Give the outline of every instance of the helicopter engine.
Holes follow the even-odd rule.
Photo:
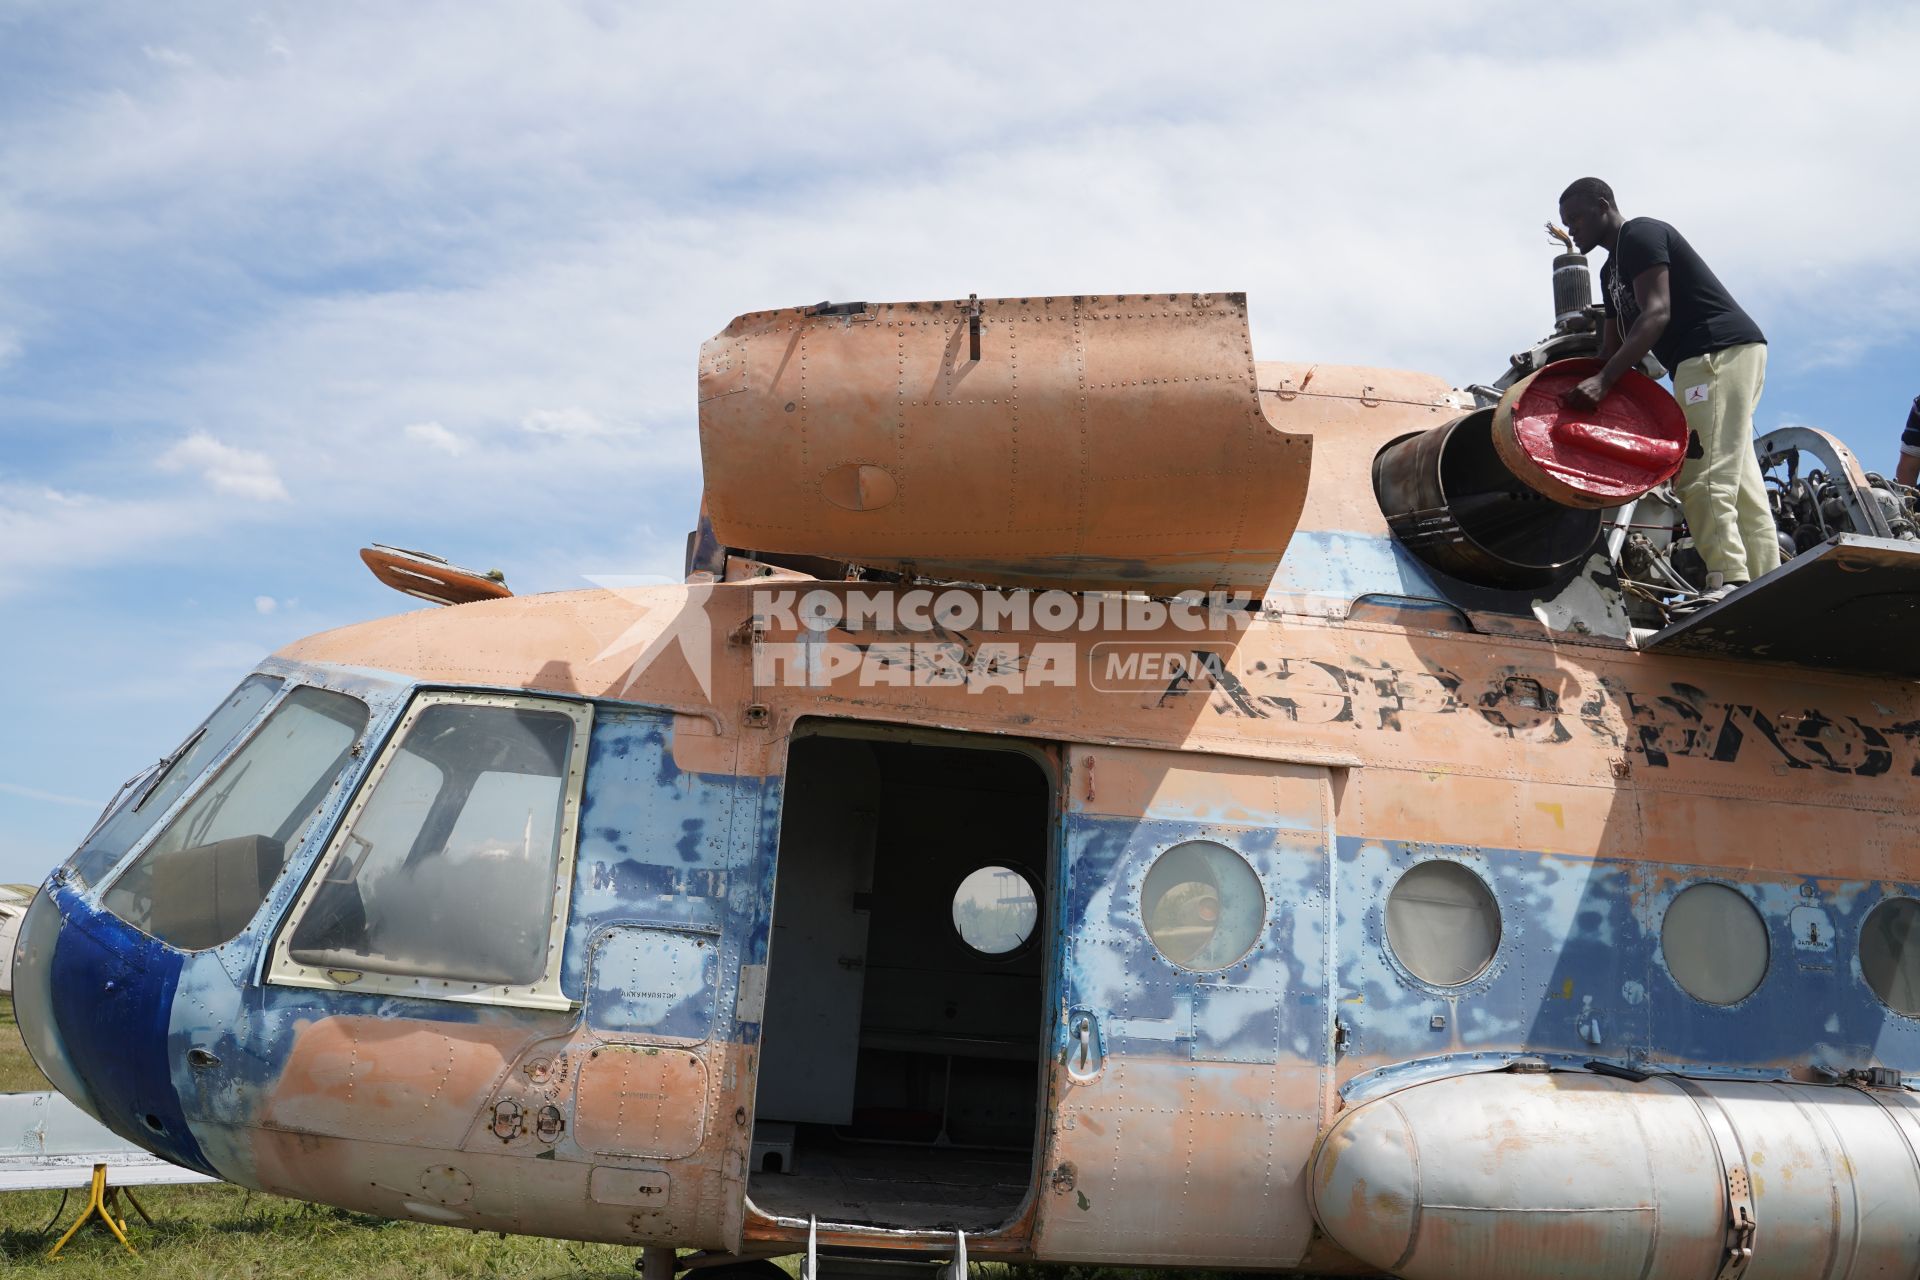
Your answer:
[[[1783,558],[1806,552],[1838,533],[1877,534],[1877,529],[1859,527],[1848,499],[1849,488],[1841,479],[1819,468],[1801,476],[1769,477],[1769,496],[1781,540]],[[1920,540],[1916,504],[1920,504],[1920,493],[1871,471],[1865,475],[1872,506],[1881,513],[1890,535],[1904,541]]]

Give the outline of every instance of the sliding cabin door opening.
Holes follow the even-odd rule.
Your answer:
[[[780,834],[749,1195],[762,1211],[780,1217],[876,1227],[992,1230],[1014,1219],[1032,1181],[1043,1090],[1053,801],[1052,773],[1040,750],[997,740],[834,727],[796,738],[791,747]]]

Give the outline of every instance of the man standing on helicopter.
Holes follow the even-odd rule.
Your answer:
[[[1673,387],[1691,430],[1688,453],[1675,483],[1695,545],[1707,567],[1706,597],[1719,598],[1780,565],[1777,533],[1752,441],[1752,419],[1764,381],[1767,349],[1765,336],[1680,233],[1665,221],[1622,216],[1608,183],[1588,176],[1575,181],[1560,195],[1559,214],[1582,253],[1603,246],[1609,254],[1599,273],[1608,323],[1603,326],[1602,370],[1567,394],[1566,402],[1575,409],[1595,409],[1620,377],[1651,351],[1671,372]]]

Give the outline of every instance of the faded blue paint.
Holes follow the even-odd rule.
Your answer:
[[[289,851],[284,871],[245,930],[217,948],[184,955],[168,1019],[167,1058],[180,1107],[210,1163],[224,1178],[254,1183],[253,1153],[246,1134],[272,1099],[272,1086],[290,1058],[296,1025],[338,1013],[366,1011],[368,996],[263,986],[268,944],[330,841],[336,825],[396,726],[413,690],[410,682],[391,673],[270,661],[260,669],[289,678],[288,691],[304,682],[354,696],[368,704],[370,715],[360,749],[336,780],[300,844]],[[194,1068],[187,1054],[198,1047],[214,1055],[218,1065]]]
[[[597,1027],[612,1033],[705,1039],[717,1028],[754,1039],[758,1024],[740,1026],[718,1016],[731,1007],[743,947],[756,946],[763,963],[779,788],[680,771],[671,759],[671,715],[621,704],[596,703],[563,977],[573,996],[599,999]],[[326,847],[333,829],[414,691],[410,685],[373,674],[276,666],[287,674],[361,695],[373,709],[365,753],[345,774],[254,922],[236,940],[210,951],[182,957],[165,1053],[184,1114],[218,1172],[242,1182],[255,1182],[249,1131],[260,1124],[302,1024],[342,1015],[371,1016],[456,1027],[481,1023],[521,1026],[529,1041],[564,1033],[574,1015],[340,990],[326,991],[263,985],[267,945]],[[584,991],[589,944],[598,934],[666,937],[677,926],[702,958],[690,971],[679,957],[652,954],[645,946],[626,959],[627,977]],[[190,1068],[185,1054],[198,1046],[217,1057],[217,1067]],[[743,821],[732,822],[737,793]],[[620,925],[667,926],[627,930]]]
[[[1270,587],[1270,593],[1318,596],[1344,600],[1379,594],[1448,600],[1457,593],[1389,535],[1321,530],[1301,530],[1296,533]]]
[[[1334,1020],[1352,1030],[1351,1050],[1386,1066],[1351,1083],[1350,1102],[1437,1076],[1481,1070],[1523,1054],[1565,1069],[1592,1061],[1726,1075],[1776,1076],[1791,1067],[1885,1067],[1920,1075],[1920,1021],[1886,1009],[1862,981],[1856,952],[1863,921],[1888,896],[1920,895],[1920,888],[1490,849],[1342,838],[1331,860],[1309,811],[1239,825],[1175,791],[1140,816],[1067,815],[1051,959],[1059,976],[1057,1045],[1071,1067],[1080,1011],[1089,1015],[1092,1071],[1136,1061],[1310,1065],[1327,1063]],[[395,677],[277,663],[266,668],[364,698],[372,710],[363,752],[347,767],[252,923],[227,945],[183,955],[98,910],[99,891],[55,878],[47,899],[68,922],[51,955],[52,1016],[91,1103],[122,1136],[187,1166],[256,1184],[248,1135],[260,1125],[301,1025],[348,1013],[456,1029],[481,1022],[522,1032],[529,1046],[577,1026],[574,1014],[261,985],[265,950],[414,689]],[[766,964],[782,782],[684,771],[672,759],[673,715],[623,704],[596,703],[561,978],[591,1029],[609,1036],[757,1043],[759,1026],[736,1013],[741,969]],[[1153,861],[1169,847],[1194,839],[1217,841],[1247,860],[1262,886],[1264,916],[1253,951],[1219,972],[1189,972],[1162,957],[1141,927],[1140,890]],[[1444,991],[1414,978],[1389,951],[1383,926],[1386,895],[1408,865],[1434,856],[1458,859],[1484,877],[1502,908],[1503,936],[1491,965],[1473,981]],[[1770,934],[1770,972],[1752,996],[1724,1009],[1687,996],[1667,970],[1659,942],[1665,911],[1677,892],[1704,879],[1726,882],[1755,905]],[[1422,575],[1373,589],[1419,596],[1433,586]],[[589,1160],[568,1135],[552,1148],[563,1158]],[[207,1068],[187,1065],[196,1047],[219,1060]]]
[[[49,897],[66,921],[51,958],[54,1021],[68,1056],[108,1127],[159,1155],[200,1171],[244,1178],[252,1166],[217,1125],[239,1122],[267,1097],[264,1089],[284,1062],[287,1044],[243,1041],[249,1010],[265,998],[258,984],[263,947],[327,840],[333,826],[409,692],[404,682],[373,672],[316,668],[270,659],[259,671],[288,681],[204,767],[198,777],[117,861],[124,868],[202,790],[286,695],[302,681],[360,698],[371,711],[361,753],[344,768],[247,929],[222,946],[197,953],[183,953],[129,926],[99,905],[111,875],[85,887],[57,872],[48,882]],[[187,1051],[207,1047],[220,1056],[220,1068],[198,1072],[188,1065]]]
[[[721,941],[718,935],[649,927],[615,927],[595,936],[591,947],[585,1013],[588,1025],[595,1030],[619,1034],[641,1033],[705,1041],[712,1033],[719,980]]]
[[[1300,597],[1335,603],[1344,617],[1348,606],[1363,604],[1369,597],[1401,607],[1432,601],[1478,616],[1504,615],[1527,620],[1533,626],[1535,589],[1511,590],[1475,585],[1429,567],[1389,534],[1311,529],[1297,533],[1267,591],[1270,600]],[[1592,636],[1625,642],[1624,614],[1598,625]],[[1550,589],[1557,593],[1569,584],[1563,582]],[[1607,585],[1605,591],[1617,595],[1617,586]],[[1611,569],[1603,573],[1610,584]]]
[[[723,994],[737,991],[741,966],[768,964],[781,808],[784,795],[784,779],[776,776],[763,779],[739,778],[731,842],[733,864],[743,870],[734,876],[728,906]],[[734,1018],[732,1040],[743,1045],[757,1045],[762,1027],[759,1018]]]
[[[1784,874],[1744,873],[1734,878],[1715,868],[1586,859],[1522,851],[1469,849],[1342,837],[1337,869],[1339,1017],[1352,1030],[1352,1050],[1380,1060],[1416,1060],[1454,1053],[1510,1051],[1702,1069],[1771,1070],[1817,1065],[1835,1071],[1876,1066],[1920,1073],[1920,1020],[1894,1012],[1877,1000],[1860,974],[1857,952],[1861,923],[1886,896],[1920,896],[1920,885],[1872,886]],[[1430,856],[1455,859],[1474,869],[1491,887],[1502,912],[1502,936],[1493,961],[1480,977],[1454,988],[1436,988],[1413,977],[1394,958],[1384,936],[1386,895],[1405,868]],[[1770,955],[1766,976],[1752,994],[1731,1006],[1710,1005],[1686,993],[1668,970],[1660,943],[1666,907],[1682,889],[1708,879],[1730,885],[1755,905],[1767,927]]]
[[[581,999],[589,938],[611,925],[640,924],[718,931],[726,919],[732,859],[728,839],[735,799],[734,779],[680,770],[672,758],[670,713],[598,704],[596,711],[582,803],[571,907],[561,971],[562,991]]]
[[[659,1010],[663,1020],[649,1030],[668,1037],[721,1035],[738,1042],[757,1042],[759,1023],[732,1017],[742,965],[765,964],[777,839],[779,782],[681,770],[672,757],[673,715],[623,704],[598,703],[582,803],[574,883],[561,975],[562,990],[575,998],[593,998],[587,987],[588,952],[602,931],[622,925],[708,936],[702,993]],[[626,1034],[644,1032],[642,1006],[636,1003],[624,1016]],[[634,989],[661,990],[649,980]]]
[[[455,1027],[485,1022],[523,1025],[529,1037],[564,1026],[567,1016],[532,1010],[495,1008],[453,1002],[254,984],[243,988],[234,986],[210,952],[188,957],[174,1005],[168,1049],[183,1110],[208,1157],[226,1179],[258,1186],[249,1131],[261,1126],[275,1099],[275,1085],[291,1059],[300,1026],[340,1016],[374,1017]],[[188,1065],[187,1051],[198,1046],[219,1059],[216,1066],[195,1068]]]
[[[451,1003],[265,986],[261,982],[267,945],[331,838],[333,829],[414,690],[406,680],[379,672],[315,667],[271,659],[260,670],[290,679],[280,697],[305,682],[367,701],[371,715],[360,752],[342,772],[254,918],[235,939],[210,950],[185,954],[141,933],[101,908],[98,899],[111,878],[89,889],[57,883],[54,897],[68,922],[53,957],[56,1023],[87,1089],[121,1135],[179,1163],[247,1183],[254,1168],[246,1130],[256,1125],[290,1056],[298,1025],[344,1013],[466,1024],[486,1018],[524,1021],[531,1032],[552,1027],[554,1014],[483,1009]],[[241,733],[131,851],[123,866],[216,774],[220,763],[247,739]],[[214,1055],[218,1065],[194,1068],[187,1053],[197,1047]],[[252,720],[256,728],[278,699]]]
[[[273,661],[261,670],[360,697],[371,709],[364,737],[247,929],[221,947],[186,954],[145,936],[101,909],[99,887],[56,875],[47,902],[65,922],[47,960],[48,1023],[75,1068],[73,1084],[122,1136],[184,1165],[257,1187],[254,1137],[269,1118],[301,1027],[346,1014],[459,1031],[480,1022],[531,1045],[564,1037],[584,1019],[606,1036],[758,1040],[758,1021],[738,1022],[734,1010],[742,965],[765,964],[780,801],[779,781],[685,772],[672,761],[672,716],[622,703],[596,703],[573,891],[561,907],[573,913],[561,960],[570,995],[587,1000],[580,1014],[363,993],[273,986],[264,983],[269,947],[418,685],[388,674]],[[243,732],[153,824],[156,831],[206,786]],[[591,1158],[566,1136],[548,1151],[583,1161]],[[275,699],[250,722],[263,724]],[[139,856],[151,832],[126,855]]]
[[[1328,1028],[1317,992],[1324,989],[1326,858],[1319,836],[1254,826],[1071,814],[1066,825],[1066,872],[1062,888],[1064,955],[1062,1003],[1095,1013],[1109,1055],[1270,1064],[1288,1060],[1322,1061]],[[1252,951],[1218,972],[1196,972],[1179,967],[1158,953],[1141,924],[1140,888],[1160,852],[1194,839],[1213,840],[1234,850],[1252,865],[1265,896],[1265,921]],[[1070,1026],[1061,1025],[1059,1051],[1069,1051]]]

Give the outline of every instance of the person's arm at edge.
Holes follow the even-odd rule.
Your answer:
[[[1600,372],[1582,382],[1566,394],[1565,401],[1576,409],[1593,409],[1602,401],[1625,372],[1637,366],[1665,331],[1671,316],[1670,275],[1668,266],[1663,263],[1640,272],[1633,281],[1640,312],[1623,339],[1615,339],[1616,326],[1610,324],[1603,340],[1602,356],[1606,363]]]
[[[1897,483],[1912,487],[1920,477],[1920,397],[1916,397],[1906,424],[1896,468],[1895,479]]]

